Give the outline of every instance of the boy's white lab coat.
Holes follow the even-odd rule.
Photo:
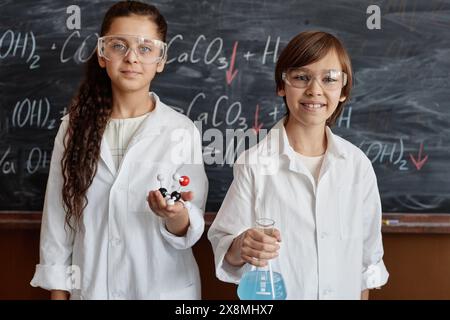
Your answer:
[[[144,121],[130,142],[119,169],[116,170],[106,139],[103,138],[97,172],[87,194],[88,204],[83,214],[83,230],[73,233],[64,223],[65,215],[61,194],[63,183],[60,162],[64,148],[63,141],[69,118],[65,116],[56,137],[51,163],[42,220],[40,248],[40,261],[30,285],[49,289],[57,289],[71,291],[71,299],[200,299],[200,281],[199,272],[191,248],[201,236],[204,230],[203,216],[208,184],[202,161],[202,153],[200,135],[191,120],[162,103],[154,93],[156,107]],[[180,191],[194,191],[194,199],[189,210],[190,225],[186,235],[178,237],[168,232],[162,220],[151,211],[146,200],[149,191],[160,188],[157,175],[162,173],[165,178],[164,187],[171,191],[178,190],[179,184],[171,178],[175,172],[190,177],[190,184]]]
[[[332,133],[330,129],[326,128],[328,144],[317,187],[310,172],[298,159],[289,144],[282,119],[258,145],[243,153],[234,166],[234,179],[208,233],[214,251],[217,277],[223,281],[238,283],[245,269],[232,266],[225,261],[224,257],[234,238],[246,230],[255,226],[255,219],[259,217],[273,218],[281,234],[279,257],[273,262],[275,269],[281,271],[285,281],[288,299],[360,299],[362,289],[378,287],[386,283],[388,275],[382,259],[383,251],[381,232],[381,206],[376,178],[370,161],[359,148]]]

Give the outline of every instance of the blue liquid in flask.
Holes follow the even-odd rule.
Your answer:
[[[270,274],[270,270],[253,270],[245,273],[241,279],[237,290],[238,296],[241,300],[286,300],[287,294],[285,284],[282,275],[277,272],[273,272],[274,292],[272,292],[272,288]]]

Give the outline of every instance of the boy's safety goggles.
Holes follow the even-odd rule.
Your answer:
[[[323,89],[328,90],[333,90],[342,89],[347,83],[347,74],[340,70],[324,70],[316,74],[314,74],[307,69],[299,68],[292,68],[282,73],[282,80],[289,85],[296,88],[306,88],[311,85],[312,81],[316,80]]]

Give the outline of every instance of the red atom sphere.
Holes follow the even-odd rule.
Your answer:
[[[190,180],[188,176],[181,176],[179,180],[180,185],[183,186],[187,186],[189,184]]]

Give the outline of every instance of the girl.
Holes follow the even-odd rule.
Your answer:
[[[238,283],[243,273],[245,262],[257,266],[266,266],[269,260],[276,257],[287,288],[287,299],[352,299],[367,298],[368,293],[366,289],[378,287],[386,283],[388,274],[382,260],[383,252],[381,233],[381,207],[376,177],[370,161],[361,150],[345,140],[333,134],[330,128],[342,112],[344,102],[348,99],[352,85],[352,71],[349,56],[340,41],[330,34],[322,32],[303,32],[291,40],[278,59],[275,74],[278,95],[283,97],[288,110],[287,116],[277,123],[266,138],[257,145],[244,153],[234,166],[234,180],[208,233],[214,251],[217,277],[224,281]],[[265,234],[254,228],[256,218],[270,218],[276,221],[276,228],[272,236]],[[248,159],[260,159],[259,163],[249,163]],[[270,168],[265,168],[262,164],[270,163]]]
[[[149,88],[156,74],[163,71],[167,48],[165,42],[167,26],[164,18],[154,6],[134,1],[124,1],[113,5],[106,14],[101,29],[97,55],[91,58],[87,66],[87,76],[60,127],[55,140],[43,212],[40,249],[40,261],[30,285],[51,290],[53,299],[168,299],[200,299],[200,281],[198,268],[190,247],[201,237],[204,227],[203,215],[207,192],[207,181],[202,162],[200,138],[192,122],[163,103]],[[170,192],[179,190],[178,181],[173,181],[171,177],[184,174],[190,176],[192,192],[183,193],[181,197],[191,205],[178,201],[168,206],[158,190],[147,192],[164,186]],[[181,136],[185,138],[179,143],[172,142]]]

